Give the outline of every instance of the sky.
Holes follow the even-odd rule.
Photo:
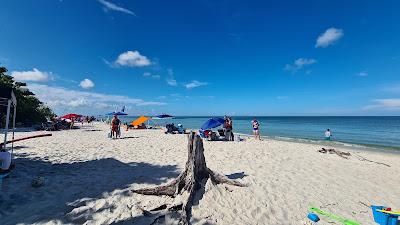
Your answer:
[[[119,110],[124,106],[130,115],[154,115],[164,113],[176,115],[290,116],[371,115],[400,115],[400,12],[400,1],[353,1],[343,0],[275,1],[203,0],[171,1],[101,0],[5,0],[1,2],[0,27],[0,66],[5,66],[16,80],[26,82],[31,91],[58,114],[75,113],[97,115]]]

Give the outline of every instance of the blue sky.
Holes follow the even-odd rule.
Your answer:
[[[0,62],[18,80],[25,81],[38,97],[60,114],[72,112],[87,114],[100,114],[118,109],[125,105],[129,114],[149,114],[168,113],[179,115],[400,115],[400,1],[329,1],[325,0],[305,1],[181,1],[73,0],[11,1],[2,1],[2,12],[0,16]]]

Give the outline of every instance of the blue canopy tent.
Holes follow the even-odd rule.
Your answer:
[[[223,124],[224,124],[225,120],[223,118],[215,117],[216,118],[212,118],[206,121],[201,127],[202,130],[208,130],[219,126]]]

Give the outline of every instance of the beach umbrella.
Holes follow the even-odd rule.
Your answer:
[[[67,114],[63,116],[60,118],[67,119],[71,119],[69,120],[82,117],[82,115],[76,114]]]
[[[105,114],[108,115],[115,115],[119,116],[128,115],[127,113],[121,112],[113,112]]]
[[[166,114],[162,114],[160,115],[159,115],[155,117],[152,118],[156,119],[167,119],[175,117],[174,116]]]
[[[141,116],[140,117],[132,122],[131,123],[132,126],[138,126],[142,124],[143,123],[144,123],[150,119],[149,117]]]
[[[208,130],[219,126],[223,124],[226,121],[222,118],[216,117],[214,118],[212,118],[208,120],[202,125],[201,129],[204,130]]]

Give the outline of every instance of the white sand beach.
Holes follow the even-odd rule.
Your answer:
[[[121,139],[113,140],[107,138],[108,126],[98,123],[89,125],[82,125],[80,129],[52,132],[53,136],[28,140],[15,143],[15,157],[16,167],[9,178],[4,179],[0,193],[0,224],[151,224],[155,218],[150,216],[144,216],[141,208],[149,210],[164,204],[172,204],[175,200],[169,197],[148,196],[132,193],[133,189],[158,185],[176,178],[184,167],[187,157],[187,135],[166,135],[160,130],[137,130],[123,131]],[[316,151],[324,146],[310,144],[270,140],[258,141],[248,138],[242,142],[204,142],[205,155],[208,168],[227,175],[248,185],[247,187],[230,186],[225,184],[217,185],[207,182],[203,195],[199,198],[192,211],[192,224],[235,224],[239,225],[256,224],[311,224],[307,218],[308,207],[314,206],[340,216],[366,224],[374,224],[371,210],[362,203],[390,206],[394,209],[400,209],[400,154],[339,148],[343,151],[350,151],[351,155],[347,160],[335,154],[323,154]],[[35,188],[31,186],[32,180],[38,176],[44,177],[44,186]],[[43,132],[18,132],[15,136],[20,137]],[[318,224],[336,224],[323,216]],[[359,155],[371,161],[385,163],[391,167],[360,159]],[[174,224],[167,217],[165,222]]]

